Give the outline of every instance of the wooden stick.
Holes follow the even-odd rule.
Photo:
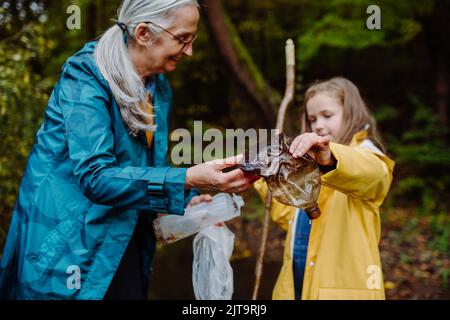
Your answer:
[[[295,76],[295,48],[292,39],[287,39],[285,48],[286,56],[286,85],[285,94],[279,108],[277,116],[276,128],[280,134],[283,130],[284,121],[287,108],[293,99],[294,94]],[[267,191],[265,206],[265,211],[263,223],[262,238],[255,269],[255,283],[252,297],[252,301],[257,299],[260,284],[263,266],[263,262],[268,234],[270,220],[270,216],[272,197],[269,188]]]

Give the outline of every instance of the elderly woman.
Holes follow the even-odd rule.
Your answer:
[[[236,163],[236,159],[225,164],[205,163],[187,169],[170,167],[166,159],[168,147],[168,124],[171,111],[172,94],[164,73],[174,70],[182,59],[192,55],[192,47],[199,18],[198,6],[196,0],[124,0],[119,11],[118,22],[106,31],[98,42],[89,42],[77,53],[68,59],[63,68],[61,78],[54,89],[46,109],[44,122],[39,130],[25,170],[0,266],[0,298],[35,299],[146,299],[149,275],[155,250],[155,240],[151,223],[158,213],[182,215],[186,205],[210,200],[210,195],[196,196],[195,187],[212,189],[225,192],[240,192],[249,187],[254,180],[238,169],[225,173],[221,170]]]

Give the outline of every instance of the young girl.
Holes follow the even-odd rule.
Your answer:
[[[391,185],[394,162],[385,155],[376,129],[375,122],[364,103],[356,86],[345,78],[334,78],[327,81],[314,83],[307,91],[304,99],[305,106],[302,117],[302,134],[295,138],[290,148],[291,154],[295,157],[300,157],[307,153],[315,159],[321,170],[321,190],[318,201],[322,216],[314,220],[310,220],[304,211],[284,205],[273,199],[271,214],[274,221],[287,231],[283,265],[273,292],[273,299],[385,299],[382,272],[382,268],[378,246],[380,238],[380,207]],[[254,185],[264,200],[268,188],[261,178]]]

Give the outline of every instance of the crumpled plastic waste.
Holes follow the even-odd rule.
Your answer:
[[[283,134],[279,134],[278,139],[274,139],[276,143],[271,143],[260,151],[252,161],[239,164],[238,167],[244,171],[254,173],[264,177],[271,192],[273,197],[281,203],[303,209],[306,211],[310,219],[317,219],[321,214],[317,202],[320,190],[320,172],[318,164],[307,154],[299,158],[295,158],[290,154],[289,149],[293,139],[288,137]]]

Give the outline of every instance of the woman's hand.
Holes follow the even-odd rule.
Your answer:
[[[244,191],[250,187],[254,181],[258,180],[260,176],[253,174],[247,174],[238,168],[228,172],[222,172],[223,169],[237,165],[243,158],[242,154],[237,156],[224,159],[214,160],[207,162],[188,168],[186,178],[186,187],[190,188],[194,187],[202,189],[207,189],[229,193],[238,193]]]
[[[190,207],[198,204],[204,202],[211,202],[212,200],[212,196],[209,194],[203,194],[201,195],[200,195],[192,197],[190,201],[187,205],[187,207]]]
[[[301,157],[307,152],[319,165],[324,166],[329,166],[334,164],[335,160],[331,153],[329,146],[330,136],[320,136],[315,133],[305,133],[296,137],[292,143],[289,150],[295,159]]]
[[[201,194],[203,195],[195,196],[193,197],[188,204],[187,207],[188,208],[192,206],[196,205],[203,202],[211,202],[212,200],[212,196],[209,194]],[[224,222],[219,222],[215,224],[216,226],[221,227],[225,225]]]

